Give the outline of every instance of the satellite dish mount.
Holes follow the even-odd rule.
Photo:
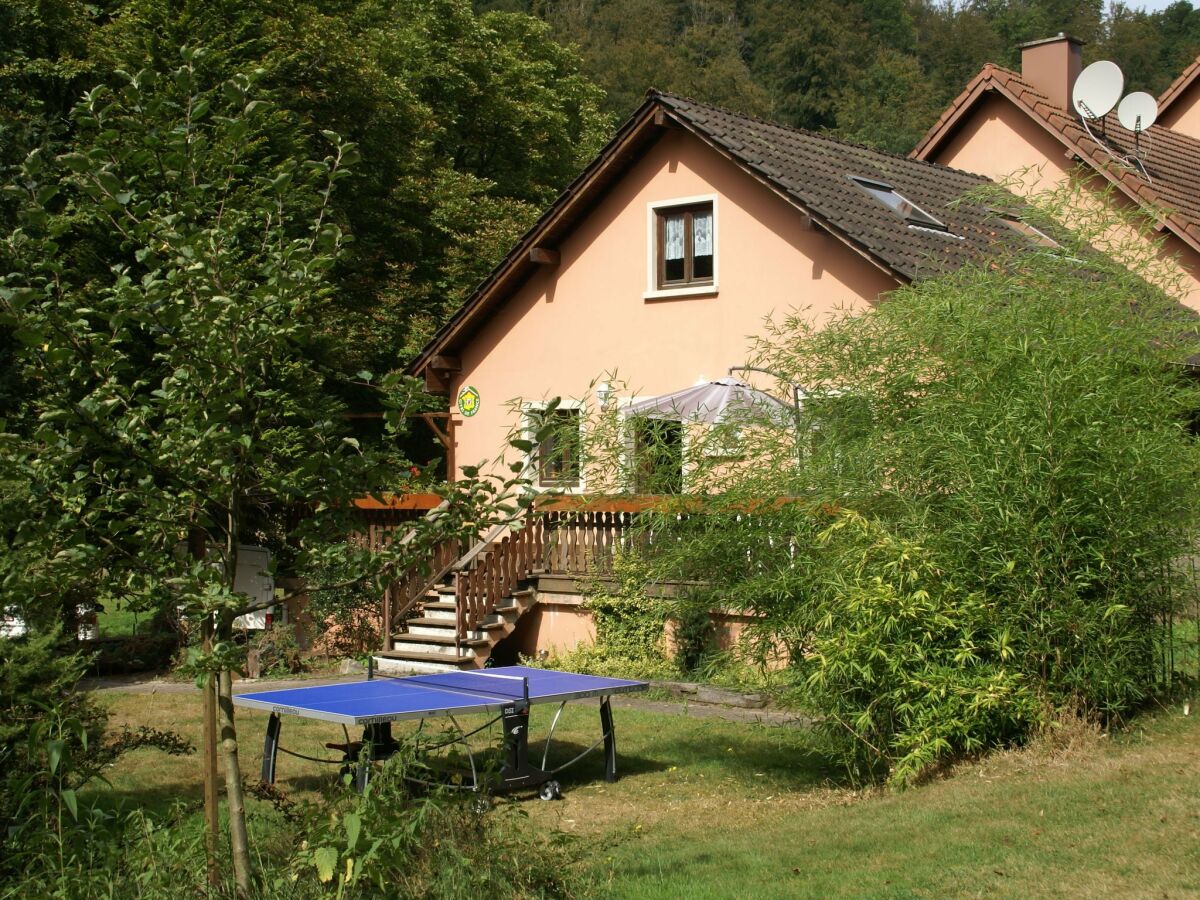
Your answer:
[[[1119,67],[1111,61],[1103,60],[1091,64],[1080,73],[1072,88],[1072,106],[1080,117],[1085,131],[1118,162],[1138,169],[1148,182],[1151,178],[1141,162],[1140,135],[1149,129],[1157,117],[1157,103],[1154,97],[1144,92],[1134,92],[1122,98],[1124,87],[1124,77]],[[1107,143],[1105,116],[1117,107],[1117,117],[1122,126],[1134,134],[1134,147],[1132,155],[1127,157],[1113,150]],[[1101,126],[1101,138],[1096,138],[1088,123],[1099,119]]]

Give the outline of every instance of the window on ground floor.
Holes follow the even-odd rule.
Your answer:
[[[632,438],[632,479],[634,492],[641,494],[672,494],[681,493],[683,489],[684,445],[684,425],[678,420],[639,417],[631,420]]]
[[[535,432],[548,426],[549,432],[538,445],[536,451],[538,482],[542,487],[579,487],[581,483],[581,410],[577,408],[559,408],[547,411],[534,411],[531,417]]]

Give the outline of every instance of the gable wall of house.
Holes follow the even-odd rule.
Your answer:
[[[463,370],[451,381],[450,402],[455,421],[454,466],[472,465],[495,457],[520,419],[512,404],[552,397],[585,399],[593,382],[613,372],[629,386],[623,395],[654,396],[725,375],[729,366],[744,363],[750,335],[761,333],[764,319],[800,307],[819,317],[845,307],[860,308],[897,285],[894,279],[829,234],[804,228],[804,218],[793,207],[701,141],[682,130],[669,130],[610,190],[578,227],[558,246],[560,264],[540,267],[457,351]],[[716,198],[716,294],[648,300],[649,204],[710,195]],[[475,387],[483,398],[477,415],[466,419],[453,410],[456,396],[464,384]]]
[[[931,161],[987,176],[1026,196],[1056,188],[1064,183],[1075,164],[1066,154],[1066,147],[1004,96],[991,93],[964,116],[954,134],[923,157]],[[1200,311],[1200,254],[1172,234],[1166,234],[1159,252],[1160,276],[1167,282],[1179,285],[1184,303]],[[1106,190],[1108,182],[1099,175],[1087,182],[1086,187],[1097,203],[1102,202],[1101,197],[1113,199],[1126,210],[1133,210],[1133,202],[1115,191]],[[1128,233],[1110,235],[1111,240],[1135,239]]]
[[[1200,81],[1193,83],[1178,97],[1170,105],[1159,117],[1158,124],[1193,138],[1200,139]]]

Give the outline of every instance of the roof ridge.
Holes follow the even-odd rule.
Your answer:
[[[767,119],[760,116],[741,112],[672,92],[652,88],[647,91],[647,98],[674,99],[768,126],[804,135],[833,143],[866,151],[908,163],[916,163],[944,172],[954,172],[975,179],[987,181],[986,177],[963,169],[913,158],[905,154],[884,150],[840,137]]]

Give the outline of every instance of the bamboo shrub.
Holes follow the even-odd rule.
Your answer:
[[[1064,708],[1110,721],[1126,717],[1177,682],[1172,625],[1195,608],[1190,559],[1196,546],[1199,457],[1192,429],[1200,393],[1185,364],[1196,350],[1195,315],[1178,303],[1179,287],[1148,234],[1125,216],[1105,220],[1093,206],[1079,235],[1062,230],[1070,190],[1040,200],[1039,209],[1026,214],[1061,243],[1057,249],[1013,245],[989,264],[901,288],[868,314],[842,312],[818,321],[799,311],[767,324],[748,361],[779,374],[772,388],[782,398],[798,383],[806,398],[795,429],[768,418],[739,423],[733,433],[708,439],[737,441],[736,459],[698,449],[688,454],[686,513],[667,507],[642,515],[638,528],[656,535],[647,557],[656,577],[704,584],[698,603],[724,603],[758,614],[758,639],[786,645],[803,694],[856,776],[908,784],[959,755],[1026,738]],[[614,473],[627,464],[628,442],[592,448],[593,465]]]

